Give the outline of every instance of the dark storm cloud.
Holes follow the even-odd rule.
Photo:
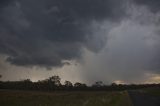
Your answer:
[[[160,20],[159,22],[160,18],[159,16],[160,8],[160,0],[133,0],[137,5],[142,6],[147,6],[148,9],[153,13],[155,18],[154,21],[158,19],[159,20],[155,22],[157,23],[153,23],[155,24],[157,29],[154,30],[156,30],[155,32],[159,37],[160,35],[160,29],[158,28],[160,24]],[[160,45],[158,42],[158,46],[154,48],[156,48],[156,51],[154,55],[153,54],[154,58],[148,63],[151,65],[146,66],[147,68],[151,70],[156,70],[154,71],[159,72],[160,68],[160,50],[159,45]],[[159,39],[159,38],[157,39],[159,43],[160,42]],[[148,18],[147,16],[146,18]]]
[[[2,7],[10,3],[12,1],[10,0],[1,0],[0,3],[0,7]]]
[[[123,7],[123,2],[115,0],[1,0],[0,3],[0,53],[3,54],[8,55],[7,61],[11,63],[16,65],[29,66],[34,66],[34,65],[47,67],[54,66],[63,66],[64,63],[63,60],[70,60],[78,58],[81,56],[81,47],[87,47],[88,38],[92,38],[92,35],[88,33],[91,32],[87,28],[92,21],[102,21],[107,19],[111,21],[119,21],[125,13]]]
[[[160,1],[158,0],[134,0],[134,2],[140,5],[144,5],[148,6],[151,10],[153,12],[158,12],[160,9]]]

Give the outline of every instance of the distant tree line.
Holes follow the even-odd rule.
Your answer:
[[[160,84],[138,84],[140,85],[130,84],[131,85],[119,84],[113,83],[110,85],[104,85],[102,81],[98,81],[96,82],[91,86],[87,86],[87,85],[83,83],[77,82],[73,84],[69,81],[65,81],[64,84],[61,84],[61,78],[58,76],[53,76],[49,78],[44,80],[40,80],[36,82],[33,82],[29,79],[24,80],[20,81],[0,81],[0,89],[20,90],[28,90],[45,91],[62,91],[60,90],[67,91],[75,91],[79,90],[88,91],[115,91],[127,90],[138,89],[150,87],[159,87],[160,89]],[[0,78],[2,77],[0,74]]]

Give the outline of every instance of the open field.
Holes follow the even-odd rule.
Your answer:
[[[133,106],[160,106],[160,98],[155,96],[150,95],[142,92],[134,91],[133,91],[129,92],[129,93],[132,100]]]
[[[159,96],[160,98],[160,88],[158,87],[153,87],[149,88],[143,89],[144,92],[151,95],[155,96]]]
[[[147,88],[143,89],[135,90],[128,91],[129,94],[132,101],[132,104],[135,106],[160,106],[160,94],[159,96],[160,92],[159,94],[160,90],[159,92],[160,89],[158,88]]]
[[[0,91],[0,106],[132,106],[127,92],[51,92],[53,93],[45,92],[41,92],[23,91]]]

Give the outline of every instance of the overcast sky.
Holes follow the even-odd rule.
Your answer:
[[[59,75],[62,79],[62,81],[69,80],[73,82],[83,82],[89,84],[93,83],[96,81],[103,81],[106,85],[113,82],[120,83],[160,83],[160,0],[1,0],[0,3],[0,74],[3,76],[1,80],[17,80],[30,79],[33,81],[41,80],[49,77],[53,75]]]

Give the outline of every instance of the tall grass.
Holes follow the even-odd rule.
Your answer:
[[[126,92],[54,92],[50,93],[36,92],[29,92],[23,91],[25,92],[19,91],[0,91],[0,106],[131,106],[129,101],[128,96]]]

